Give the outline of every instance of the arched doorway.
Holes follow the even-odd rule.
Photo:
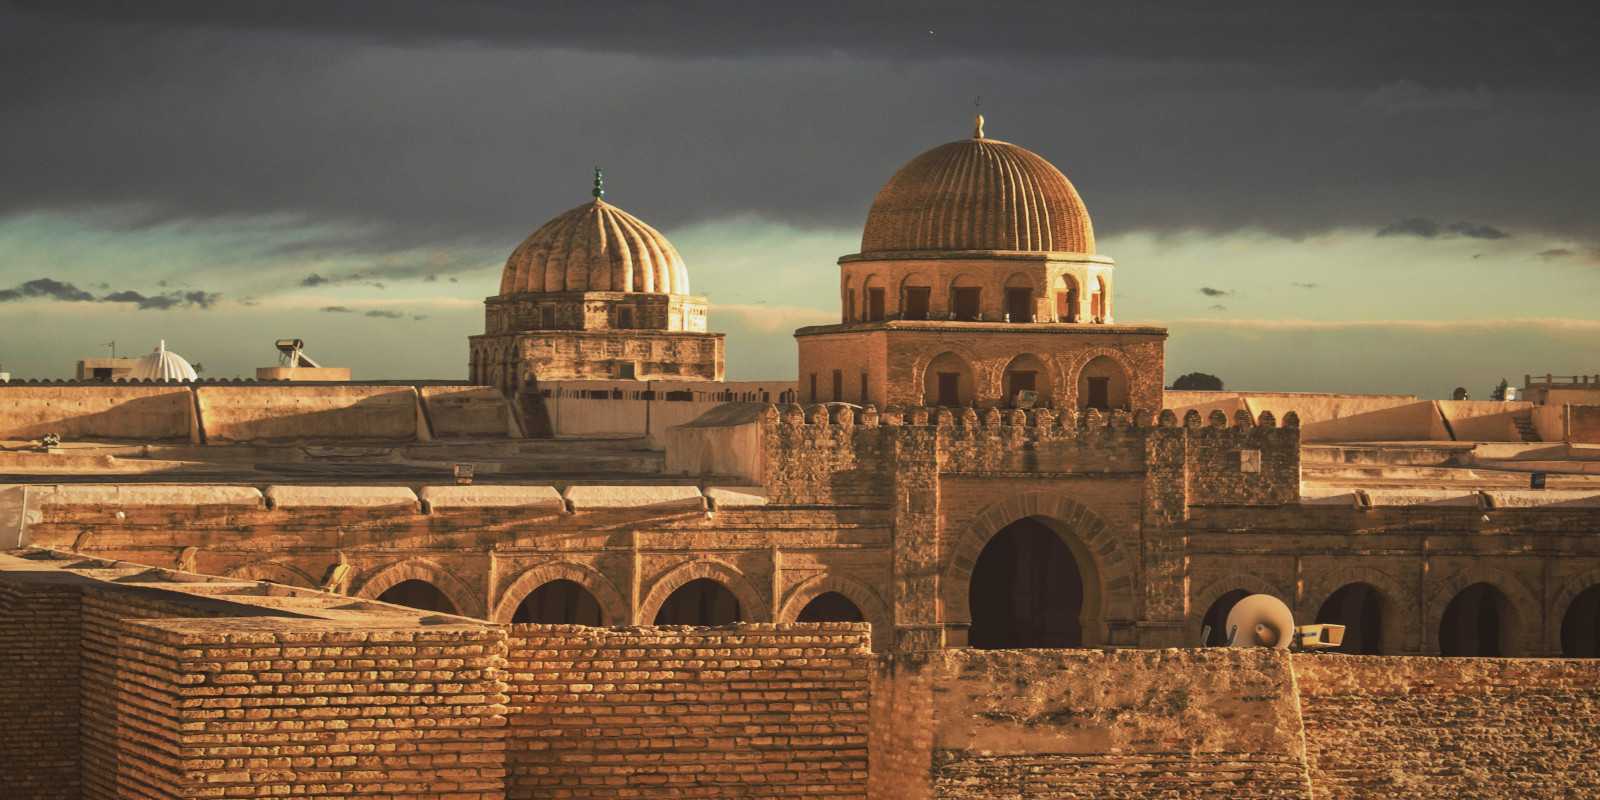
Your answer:
[[[865,622],[865,616],[859,607],[842,593],[829,591],[821,594],[809,601],[796,617],[796,622]]]
[[[971,368],[964,359],[952,352],[946,352],[937,356],[929,362],[924,375],[924,406],[970,406],[974,396],[974,382]]]
[[[383,602],[407,606],[418,610],[450,614],[457,614],[458,610],[446,594],[432,584],[418,579],[409,579],[396,584],[380,594],[376,599]]]
[[[573,625],[600,626],[604,624],[603,613],[597,600],[586,588],[574,581],[565,579],[558,579],[547,582],[528,594],[518,606],[511,621],[515,623],[565,624]]]
[[[1338,651],[1353,654],[1375,655],[1382,653],[1382,618],[1381,597],[1377,589],[1370,584],[1362,582],[1345,585],[1329,596],[1318,611],[1315,622],[1337,624],[1345,626],[1344,642]]]
[[[1049,375],[1044,362],[1034,354],[1024,353],[1014,358],[1005,368],[1003,376],[1004,405],[1016,406],[1019,392],[1024,391],[1033,391],[1036,395],[1036,402],[1043,403],[1051,398]]]
[[[654,625],[683,625],[710,626],[731,624],[742,620],[740,604],[736,596],[722,584],[710,578],[699,578],[688,582],[673,592],[662,605],[654,620]]]
[[[1203,638],[1202,646],[1226,646],[1229,639],[1226,625],[1229,613],[1239,601],[1250,595],[1249,591],[1242,589],[1235,589],[1222,594],[1210,605],[1202,618],[1201,631]]]
[[[1600,658],[1600,583],[1586,589],[1574,598],[1563,616],[1561,633],[1562,655],[1573,658]]]
[[[1489,583],[1476,583],[1464,589],[1453,598],[1446,608],[1439,628],[1439,652],[1445,656],[1468,656],[1501,657],[1509,654],[1514,621],[1510,604],[1503,592]]]
[[[1080,371],[1078,381],[1078,405],[1081,410],[1093,408],[1105,411],[1116,409],[1129,410],[1129,384],[1127,375],[1120,364],[1108,356],[1101,355],[1091,360]]]
[[[969,587],[970,628],[968,638],[969,646],[986,649],[1079,647],[1083,644],[1084,581],[1075,556],[1059,534],[1042,520],[1027,517],[1008,526],[992,537],[982,550],[972,571]]]

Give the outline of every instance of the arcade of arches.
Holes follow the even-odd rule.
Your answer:
[[[382,592],[377,598],[379,601],[401,605],[424,611],[451,614],[458,614],[453,602],[439,589],[432,584],[420,579],[409,579],[400,582]]]
[[[654,620],[655,625],[681,625],[712,626],[736,623],[743,619],[738,598],[726,587],[711,578],[699,578],[688,582],[673,592],[662,605]]]
[[[571,580],[559,579],[547,582],[532,592],[518,605],[512,621],[518,623],[563,624],[597,626],[605,624],[602,611],[597,600],[586,588]]]

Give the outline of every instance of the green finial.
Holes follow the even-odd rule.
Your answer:
[[[594,181],[592,193],[594,198],[600,199],[605,195],[603,171],[598,165],[594,170]]]

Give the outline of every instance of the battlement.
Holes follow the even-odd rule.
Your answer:
[[[1231,418],[1217,410],[1205,419],[1192,410],[1181,418],[1174,412],[1031,409],[912,408],[821,404],[764,408],[766,478],[773,502],[887,502],[893,479],[912,461],[923,461],[941,475],[1002,475],[1119,474],[1133,477],[1153,472],[1182,479],[1185,503],[1253,504],[1293,502],[1299,498],[1299,417],[1292,411],[1280,423],[1269,411],[1255,417],[1242,409]]]

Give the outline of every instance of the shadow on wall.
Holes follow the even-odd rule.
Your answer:
[[[189,441],[192,433],[193,405],[191,389],[185,386],[37,386],[12,384],[8,386],[0,385],[0,439],[32,440],[54,432],[69,440],[96,440]]]

